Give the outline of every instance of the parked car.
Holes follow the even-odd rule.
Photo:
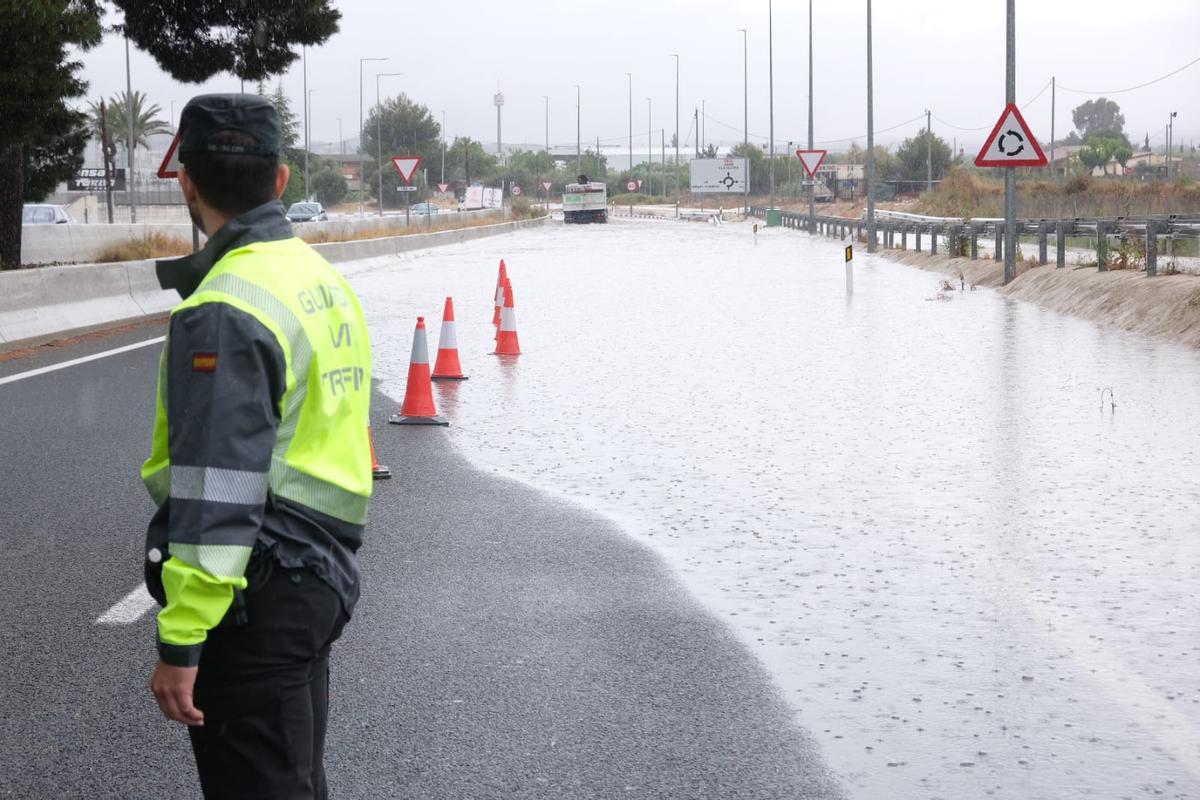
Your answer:
[[[50,204],[24,204],[22,211],[22,224],[72,224],[76,222],[64,207]]]
[[[439,213],[439,209],[436,205],[426,202],[418,203],[411,207],[411,213],[414,215],[435,215]]]
[[[329,218],[323,206],[319,203],[306,201],[294,203],[287,211],[286,215],[288,220],[292,222],[302,222],[325,221]]]

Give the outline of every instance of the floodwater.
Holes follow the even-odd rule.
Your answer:
[[[1049,312],[981,290],[938,293],[941,277],[858,253],[853,297],[845,296],[842,243],[775,228],[753,236],[748,225],[621,221],[604,226],[549,227],[357,265],[352,281],[368,309],[382,389],[400,403],[415,315],[426,314],[434,351],[443,298],[454,295],[466,382],[435,389],[453,441],[474,463],[603,512],[663,555],[696,597],[730,625],[765,664],[852,798],[864,800],[1200,797],[1200,353]],[[513,280],[522,357],[491,357],[492,290],[500,256]]]

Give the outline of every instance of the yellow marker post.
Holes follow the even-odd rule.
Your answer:
[[[853,244],[845,245],[844,256],[845,254],[845,266],[846,292],[848,296],[853,294],[853,274],[852,270],[853,264]]]

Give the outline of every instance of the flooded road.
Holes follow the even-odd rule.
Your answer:
[[[937,293],[941,277],[858,253],[854,296],[845,297],[841,243],[774,228],[754,239],[748,227],[623,220],[606,226],[560,226],[413,253],[351,276],[370,320],[381,388],[400,404],[415,315],[426,315],[434,351],[444,296],[454,295],[465,382],[434,387],[453,441],[476,464],[601,511],[661,553],[696,596],[731,626],[766,665],[853,799],[1200,797],[1200,353],[1040,310],[984,290]],[[513,280],[522,357],[504,361],[492,356],[492,292],[500,256]],[[402,438],[404,429],[389,428],[375,435]]]

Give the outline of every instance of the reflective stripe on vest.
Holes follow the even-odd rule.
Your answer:
[[[266,483],[274,494],[352,524],[365,524],[371,485],[369,447],[366,438],[370,369],[366,329],[358,303],[341,277],[299,239],[253,244],[230,253],[217,264],[189,300],[174,308],[173,313],[227,297],[274,332],[284,353],[288,376],[280,411],[281,420]],[[171,467],[156,421],[155,452],[143,467],[143,478],[156,504],[174,496],[237,503],[259,492],[257,480],[242,471]],[[365,396],[350,396],[339,373],[336,389],[329,375],[315,376],[320,387],[327,376],[335,399],[340,389],[343,401],[338,407],[355,419],[318,417],[303,435],[324,435],[324,424],[343,425],[332,449],[327,443],[320,459],[308,452],[288,458],[297,438],[309,395],[315,349],[323,349],[323,359],[341,370],[351,369],[360,380],[354,387]],[[313,282],[341,301],[337,308],[300,300],[300,310],[311,317],[321,310],[341,323],[337,329],[330,327],[331,345],[314,345],[300,317],[281,297],[301,296]],[[166,415],[165,359],[160,367],[159,415]],[[276,293],[245,277],[247,272],[280,283]],[[349,346],[353,367],[337,367],[339,348]],[[296,268],[270,274],[279,262]],[[344,486],[330,479],[338,476],[351,485]]]

